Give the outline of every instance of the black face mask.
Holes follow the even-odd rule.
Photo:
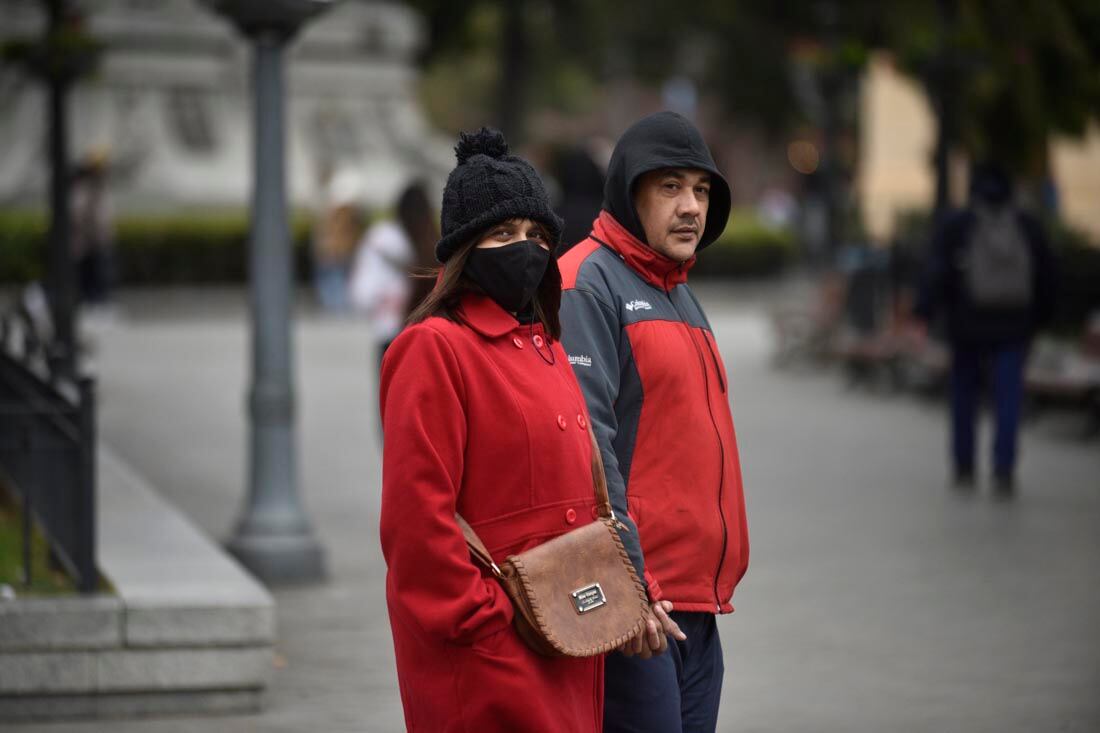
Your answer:
[[[514,313],[524,310],[532,301],[549,263],[550,252],[530,239],[498,247],[488,248],[476,248],[471,252],[463,271],[484,290],[486,294],[505,310]]]

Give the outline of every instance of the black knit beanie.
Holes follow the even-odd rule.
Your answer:
[[[450,174],[443,193],[441,217],[441,238],[436,246],[436,258],[443,263],[463,244],[493,224],[513,218],[528,218],[544,224],[548,229],[551,248],[559,242],[563,221],[554,212],[541,179],[532,166],[521,158],[508,154],[508,146],[501,131],[483,128],[475,133],[461,133],[455,149],[458,164]]]

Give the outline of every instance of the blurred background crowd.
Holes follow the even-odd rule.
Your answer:
[[[969,168],[977,161],[996,160],[1016,179],[1019,204],[1040,217],[1063,263],[1054,327],[1071,339],[1087,330],[1100,282],[1100,127],[1100,7],[1088,0],[994,2],[943,0],[771,2],[620,3],[567,0],[365,2],[348,0],[306,28],[294,45],[288,73],[288,182],[298,279],[313,285],[319,304],[334,312],[356,307],[349,287],[368,225],[393,216],[400,193],[416,182],[437,202],[456,131],[494,124],[547,175],[566,223],[564,248],[584,237],[602,199],[602,177],[613,139],[635,118],[659,108],[675,109],[699,124],[732,184],[736,208],[723,239],[699,264],[699,276],[757,277],[809,270],[823,283],[810,303],[778,314],[782,359],[825,346],[876,363],[900,348],[882,337],[906,317],[936,220],[967,200]],[[107,0],[67,3],[58,53],[71,68],[70,153],[75,255],[84,301],[104,303],[113,285],[240,282],[245,276],[250,145],[247,58],[225,25],[199,0]],[[0,282],[23,283],[43,276],[49,178],[43,73],[50,61],[34,51],[49,2],[4,0],[0,74]]]

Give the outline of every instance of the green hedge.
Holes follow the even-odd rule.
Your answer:
[[[116,223],[115,265],[121,282],[133,284],[201,283],[205,284],[242,282],[246,277],[248,230],[247,214],[240,211],[224,212],[188,212],[166,215],[123,216]],[[21,283],[42,277],[46,254],[47,220],[43,213],[22,211],[0,211],[0,283]],[[308,246],[311,220],[305,214],[297,214],[290,220],[297,276],[303,280],[309,273]]]
[[[1100,246],[1090,242],[1086,234],[1062,225],[1055,225],[1051,231],[1051,241],[1058,260],[1058,300],[1054,326],[1058,331],[1069,332],[1080,330],[1092,312],[1100,311]]]
[[[46,253],[47,221],[43,215],[29,212],[17,211],[0,212],[0,283],[23,283],[42,278]]]
[[[165,215],[125,216],[117,220],[115,257],[119,280],[127,284],[224,283],[242,282],[246,275],[248,226],[245,212],[210,212],[206,211]],[[765,276],[780,273],[792,260],[795,253],[794,239],[789,231],[768,226],[749,211],[734,211],[723,235],[705,251],[692,273],[704,276]],[[42,277],[46,251],[47,221],[43,213],[20,211],[0,211],[0,283],[21,283]],[[296,272],[300,281],[308,278],[310,219],[305,213],[292,217]]]
[[[752,212],[747,210],[734,210],[722,235],[701,254],[692,272],[693,275],[720,277],[757,277],[779,275],[794,259],[797,252],[793,233],[789,230],[768,225]]]

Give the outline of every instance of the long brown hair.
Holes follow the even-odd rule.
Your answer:
[[[439,237],[439,233],[429,199],[426,182],[417,180],[409,184],[401,193],[396,203],[395,212],[397,221],[413,245],[414,263],[409,269],[409,274],[413,276],[412,287],[405,314],[406,319],[431,291],[434,283],[432,279],[423,276],[427,273],[433,272],[435,263],[434,249]]]
[[[463,272],[473,248],[484,237],[480,233],[464,244],[440,267],[422,276],[436,278],[436,285],[408,317],[407,324],[412,325],[433,316],[439,316],[452,321],[468,325],[461,312],[460,304],[462,296],[467,292],[483,293],[482,289]],[[554,340],[560,340],[561,329],[559,315],[561,296],[561,275],[555,258],[551,255],[545,272],[536,292],[533,307],[535,317],[543,326],[546,333]]]

